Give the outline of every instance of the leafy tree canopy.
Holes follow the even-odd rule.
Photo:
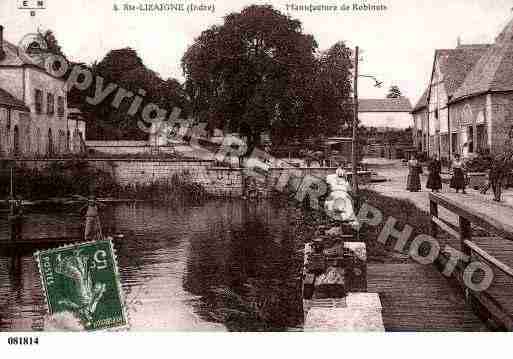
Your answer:
[[[103,84],[104,88],[111,82],[121,88],[144,98],[138,112],[134,115],[129,115],[129,109],[134,100],[133,96],[124,100],[118,108],[112,106],[117,90],[112,93],[99,105],[91,106],[85,100],[85,96],[93,96],[95,89],[95,84],[87,91],[73,90],[70,96],[78,105],[88,120],[88,138],[95,139],[108,139],[112,140],[131,139],[145,140],[148,136],[146,132],[142,131],[137,124],[141,117],[141,112],[145,105],[153,103],[170,113],[175,106],[182,110],[181,114],[187,116],[189,104],[186,94],[181,84],[175,79],[163,80],[159,74],[147,68],[135,50],[127,48],[110,51],[100,62],[88,67],[95,79],[100,75],[104,80]]]
[[[193,114],[200,120],[208,122],[210,129],[218,128],[241,133],[249,138],[250,146],[257,145],[262,132],[272,130],[273,140],[292,136],[303,137],[314,129],[319,135],[333,126],[339,127],[343,117],[341,110],[350,92],[351,85],[348,79],[350,64],[350,53],[341,42],[317,57],[317,43],[311,35],[303,33],[301,22],[282,14],[271,6],[254,6],[245,7],[240,13],[233,13],[226,16],[223,25],[211,27],[203,32],[188,49],[182,59],[182,66],[186,79],[186,90],[192,101]]]
[[[49,30],[44,30],[38,29],[38,34],[45,42],[47,47],[47,51],[48,51],[53,54],[60,55],[67,59],[67,58],[57,40],[52,30],[48,29]]]
[[[389,98],[398,98],[402,97],[402,93],[398,86],[394,85],[390,87],[389,92],[386,97]]]

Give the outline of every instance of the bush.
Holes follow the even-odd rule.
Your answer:
[[[490,170],[492,165],[493,159],[490,155],[486,154],[478,154],[478,156],[474,158],[467,161],[465,165],[468,172],[485,172]]]
[[[177,200],[192,203],[197,203],[209,198],[209,195],[201,184],[193,182],[188,171],[183,171],[183,172],[173,174],[169,180],[162,180],[148,184],[135,184],[124,187],[118,192],[121,197],[130,199],[153,200],[161,200],[166,201]]]
[[[167,200],[178,199],[190,202],[197,202],[205,199],[209,196],[203,186],[192,181],[188,171],[173,175],[168,181],[162,181],[146,185],[139,184],[126,186],[121,186],[117,184],[111,173],[94,168],[86,160],[71,160],[69,161],[58,161],[52,162],[42,170],[29,168],[21,166],[16,167],[14,171],[15,194],[19,197],[33,200],[46,199],[54,197],[67,197],[73,195],[107,197],[149,200]],[[8,198],[10,194],[10,171],[4,168],[0,176],[0,197]]]
[[[43,169],[30,168],[18,163],[14,170],[14,188],[16,195],[24,198],[37,199],[43,199],[53,197],[62,197],[72,195],[78,195],[87,196],[95,193],[99,195],[115,191],[117,187],[113,178],[109,173],[90,167],[87,161],[78,159],[74,159],[66,161],[58,161],[52,162]],[[7,198],[10,192],[10,175],[9,171],[3,171],[0,177],[0,192],[2,197]]]

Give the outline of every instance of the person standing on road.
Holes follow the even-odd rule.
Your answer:
[[[438,159],[438,155],[434,155],[433,159],[429,162],[428,171],[429,173],[426,188],[430,189],[434,192],[439,192],[442,188],[441,171],[442,169],[440,160]]]
[[[456,190],[458,194],[461,189],[463,194],[467,194],[466,193],[465,174],[464,163],[461,159],[460,155],[455,154],[455,158],[452,164],[452,168],[453,174],[451,180],[450,187]]]
[[[418,192],[421,190],[420,173],[422,172],[422,168],[418,161],[417,160],[415,155],[412,155],[412,157],[408,163],[409,172],[407,180],[407,190],[411,192]]]
[[[485,195],[489,189],[492,188],[494,196],[494,201],[500,202],[502,197],[502,189],[509,176],[513,169],[513,150],[508,150],[504,153],[499,155],[493,159],[490,167],[488,183],[482,188],[480,192]]]

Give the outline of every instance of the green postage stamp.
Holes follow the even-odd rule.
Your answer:
[[[50,315],[63,312],[71,312],[79,319],[84,328],[89,331],[98,330],[128,328],[128,319],[115,255],[112,240],[101,240],[93,242],[82,243],[38,252],[34,255],[38,264],[44,293]]]

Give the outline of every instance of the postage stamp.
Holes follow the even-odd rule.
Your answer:
[[[71,312],[79,319],[85,329],[91,331],[128,328],[129,325],[123,293],[120,282],[116,258],[112,241],[108,240],[83,243],[37,252],[33,255],[38,263],[43,291],[50,315],[65,312]]]

